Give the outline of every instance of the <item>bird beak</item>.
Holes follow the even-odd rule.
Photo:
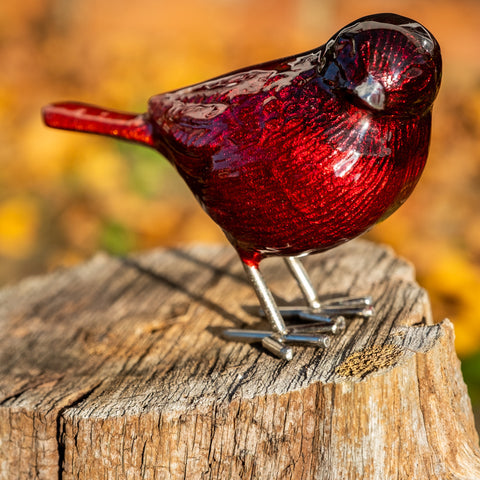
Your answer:
[[[363,82],[354,89],[355,94],[366,104],[375,110],[383,110],[385,103],[385,91],[383,85],[369,74]]]

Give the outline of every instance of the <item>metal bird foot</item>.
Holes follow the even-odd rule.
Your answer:
[[[320,301],[303,265],[297,257],[285,257],[285,262],[296,281],[306,301],[306,305],[298,306],[278,307],[260,272],[257,267],[245,265],[245,270],[262,307],[259,312],[261,316],[266,317],[273,330],[225,329],[223,333],[224,338],[228,340],[250,343],[261,342],[264,347],[279,358],[286,360],[291,360],[293,353],[291,345],[301,345],[310,347],[327,348],[330,344],[330,335],[337,335],[342,333],[346,327],[345,317],[351,316],[368,318],[374,314],[373,302],[371,297],[337,297],[332,299]]]
[[[367,318],[374,315],[374,310],[373,301],[371,296],[363,297],[336,297],[333,299],[326,299],[321,301],[319,307],[303,306],[293,306],[279,307],[279,311],[284,319],[291,317],[299,317],[306,320],[312,318],[329,318],[336,315],[351,316],[357,316]],[[263,315],[263,310],[259,312]]]
[[[343,333],[346,326],[344,317],[340,316],[332,318],[328,318],[317,316],[317,319],[310,318],[310,323],[287,325],[285,334],[280,334],[273,331],[267,330],[231,329],[224,329],[223,334],[225,339],[233,341],[249,343],[261,342],[264,347],[272,353],[282,359],[287,360],[291,360],[293,356],[292,346],[301,346],[322,348],[326,348],[330,346],[330,335],[337,335]]]

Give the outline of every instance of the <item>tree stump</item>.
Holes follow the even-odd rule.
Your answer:
[[[86,479],[474,479],[480,478],[480,454],[471,406],[453,345],[453,329],[450,322],[433,323],[427,294],[415,283],[413,268],[384,247],[358,240],[326,253],[308,258],[305,263],[322,296],[334,293],[373,294],[377,313],[372,319],[350,319],[345,335],[332,337],[332,345],[326,350],[298,347],[291,362],[280,361],[258,346],[224,341],[220,334],[222,328],[260,326],[261,320],[252,314],[257,304],[235,252],[228,246],[198,246],[154,251],[122,259],[101,254],[82,266],[31,279],[0,291],[0,479]],[[282,261],[273,258],[262,263],[263,272],[280,304],[298,303],[301,296]]]

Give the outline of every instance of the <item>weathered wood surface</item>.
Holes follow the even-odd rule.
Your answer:
[[[298,347],[291,362],[280,361],[256,346],[225,342],[219,335],[221,327],[257,326],[260,321],[248,308],[257,305],[234,251],[228,247],[199,246],[182,249],[159,250],[126,259],[99,255],[80,267],[30,279],[0,291],[0,479],[178,479],[480,479],[480,453],[471,408],[453,345],[453,328],[449,321],[433,324],[427,294],[415,284],[413,268],[389,250],[364,241],[357,241],[305,261],[321,295],[334,293],[373,294],[378,312],[374,319],[349,321],[346,335],[336,337],[327,351]],[[265,275],[280,304],[298,302],[300,295],[281,260],[273,258],[261,264]]]

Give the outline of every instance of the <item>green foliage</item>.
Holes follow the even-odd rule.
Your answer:
[[[100,237],[100,247],[109,253],[115,255],[126,255],[134,249],[135,243],[135,237],[133,232],[118,222],[112,221],[107,221],[102,226]]]

